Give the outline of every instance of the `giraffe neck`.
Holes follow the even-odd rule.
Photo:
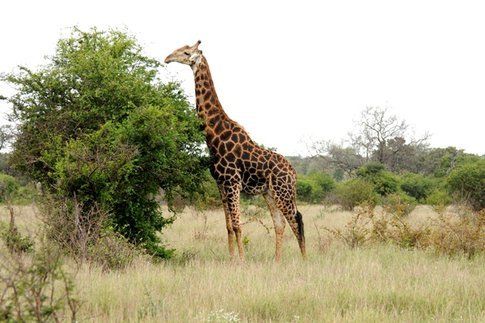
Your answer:
[[[222,108],[217,95],[211,75],[208,63],[204,56],[201,56],[200,61],[192,66],[194,73],[196,101],[196,106],[198,115],[204,122],[206,127],[211,127],[211,120],[215,118],[227,118],[227,116]]]

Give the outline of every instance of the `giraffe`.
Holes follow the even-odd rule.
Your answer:
[[[258,146],[250,137],[241,125],[229,118],[223,109],[216,92],[207,60],[198,48],[201,42],[197,41],[194,45],[181,47],[166,57],[165,63],[176,62],[190,66],[193,72],[195,81],[196,108],[198,117],[202,119],[207,144],[211,157],[210,171],[218,186],[222,201],[225,215],[228,238],[228,245],[231,259],[235,258],[235,244],[236,240],[240,260],[244,262],[244,252],[242,240],[242,231],[240,219],[240,195],[241,191],[251,195],[262,194],[268,204],[274,225],[276,237],[275,259],[278,263],[281,259],[285,218],[297,239],[302,256],[306,258],[303,218],[296,205],[296,172],[289,162],[281,155],[273,151]]]

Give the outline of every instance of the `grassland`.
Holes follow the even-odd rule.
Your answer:
[[[125,270],[106,272],[95,266],[84,266],[76,270],[76,286],[83,303],[79,317],[84,321],[118,322],[122,321],[173,322],[212,321],[219,322],[236,321],[267,322],[389,322],[454,321],[485,322],[485,258],[483,254],[471,259],[441,256],[427,250],[404,249],[388,244],[371,245],[352,249],[336,241],[321,239],[323,227],[342,228],[353,214],[320,206],[302,206],[306,228],[308,261],[301,260],[295,239],[286,228],[283,262],[276,265],[273,260],[274,238],[269,215],[259,216],[262,223],[255,221],[244,224],[244,231],[247,260],[243,264],[230,261],[228,254],[224,218],[221,210],[199,213],[189,209],[180,214],[174,224],[163,233],[165,243],[177,250],[174,259],[157,265],[141,259]],[[32,232],[37,224],[31,207],[18,207],[17,211],[19,228]],[[409,221],[416,224],[425,222],[437,216],[430,207],[420,206],[409,215]],[[3,222],[8,218],[3,209],[0,218]]]

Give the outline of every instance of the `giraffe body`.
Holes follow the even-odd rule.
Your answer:
[[[231,257],[235,257],[235,250],[234,241],[236,241],[240,259],[244,260],[244,251],[242,241],[242,230],[240,220],[240,195],[241,191],[251,195],[263,195],[269,207],[275,228],[276,236],[276,260],[280,261],[283,235],[286,220],[289,224],[297,239],[303,256],[305,256],[305,244],[302,215],[297,211],[296,202],[296,172],[289,162],[282,156],[277,153],[259,146],[253,141],[243,127],[228,117],[224,111],[218,99],[207,61],[198,48],[199,42],[192,46],[185,46],[175,51],[165,59],[166,63],[174,61],[190,65],[194,73],[195,84],[196,104],[198,116],[204,121],[204,130],[211,157],[210,171],[218,186],[224,207],[228,237],[229,250]]]

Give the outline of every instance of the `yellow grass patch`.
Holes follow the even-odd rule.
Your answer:
[[[330,242],[326,248],[321,248],[316,227],[343,228],[354,213],[312,205],[300,207],[304,217],[309,258],[305,262],[301,260],[296,240],[288,228],[285,234],[283,261],[280,265],[273,262],[274,244],[274,232],[267,233],[266,227],[273,227],[269,215],[260,216],[260,221],[249,222],[243,226],[247,260],[244,264],[231,262],[228,255],[224,217],[221,210],[199,213],[189,209],[180,214],[174,224],[165,230],[163,236],[164,242],[177,250],[175,258],[160,264],[152,264],[142,259],[123,271],[104,272],[99,268],[85,266],[78,270],[76,278],[77,288],[84,303],[79,314],[80,319],[89,321],[176,322],[208,321],[219,322],[249,321],[266,322],[318,322],[465,321],[474,322],[485,321],[485,258],[482,254],[470,260],[463,257],[444,257],[428,251],[403,249],[393,245],[377,244],[351,249],[338,242]],[[439,216],[430,208],[420,205],[409,216],[409,221],[417,225]],[[32,210],[26,208],[18,218],[19,226],[26,229],[37,224],[32,219]],[[6,213],[2,210],[0,220],[7,220]]]

